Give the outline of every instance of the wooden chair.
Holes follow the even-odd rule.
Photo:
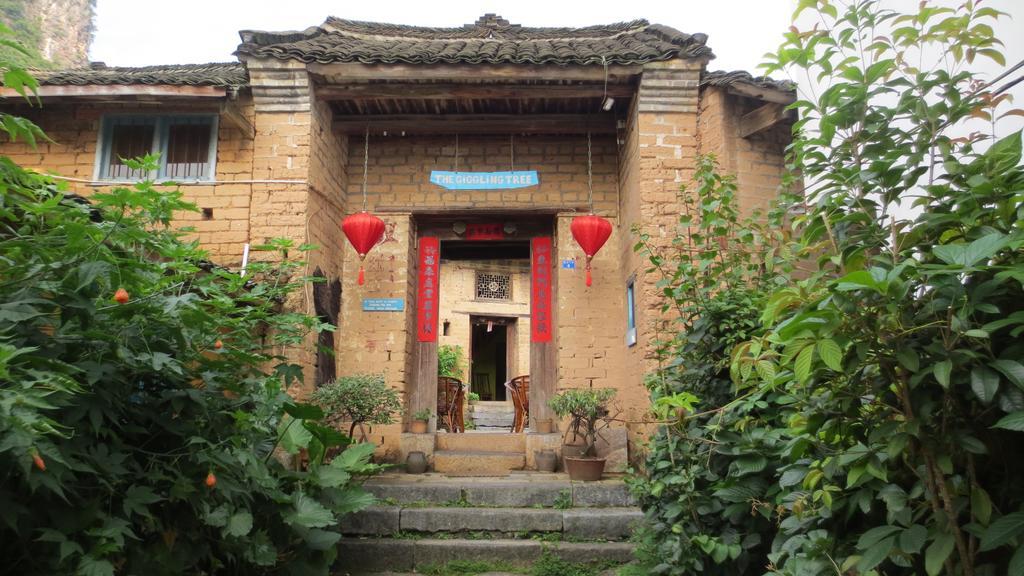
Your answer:
[[[524,431],[529,421],[529,375],[522,375],[514,378],[506,383],[505,386],[513,402],[515,410],[514,420],[511,432],[516,433]]]
[[[438,425],[453,433],[465,432],[463,409],[465,397],[465,386],[458,378],[439,376],[438,381],[437,411],[438,417]]]

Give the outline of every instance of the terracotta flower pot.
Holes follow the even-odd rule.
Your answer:
[[[412,420],[410,432],[417,434],[424,434],[428,432],[428,421],[422,420]]]
[[[601,479],[605,465],[606,458],[585,458],[563,457],[565,467],[571,480],[586,481],[596,481]]]
[[[554,473],[557,467],[557,456],[553,450],[547,449],[535,451],[535,460],[537,470],[541,472]]]

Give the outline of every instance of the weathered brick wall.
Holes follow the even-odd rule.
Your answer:
[[[777,197],[785,170],[785,149],[791,140],[791,123],[782,122],[771,128],[747,138],[739,137],[739,120],[742,116],[764,104],[756,100],[728,94],[725,89],[718,87],[707,87],[701,93],[699,119],[699,149],[701,154],[715,154],[722,171],[737,177],[737,200],[742,213],[748,215],[757,210],[765,211]]]
[[[449,321],[449,333],[439,335],[439,345],[457,345],[462,347],[465,361],[463,368],[467,368],[471,346],[471,334],[470,315],[516,317],[515,335],[517,352],[513,364],[508,366],[508,378],[529,373],[530,333],[530,264],[527,259],[498,261],[492,260],[442,260],[440,274],[442,288],[439,304],[439,326],[443,327],[444,321]],[[511,299],[507,301],[480,300],[476,298],[475,286],[477,272],[486,273],[509,274],[511,283]],[[461,377],[467,383],[471,383],[471,378],[464,371]],[[502,386],[503,382],[495,382],[496,386]]]
[[[34,149],[25,142],[0,141],[0,154],[7,156],[24,167],[78,180],[67,182],[70,191],[87,196],[108,185],[93,182],[101,120],[105,114],[138,114],[213,113],[217,108],[202,103],[161,105],[143,104],[45,103],[42,109],[17,106],[10,111],[35,121],[53,141],[40,141]],[[188,183],[181,186],[185,199],[197,205],[199,212],[183,212],[175,215],[177,224],[195,228],[194,238],[198,238],[213,260],[219,264],[239,266],[248,234],[251,184],[231,182],[252,180],[253,140],[221,117],[219,124],[215,184]],[[251,99],[243,96],[239,103],[243,114],[252,121],[253,113]],[[202,208],[212,211],[209,217],[203,217]]]
[[[540,186],[508,190],[472,191],[446,190],[428,181],[432,170],[455,171],[455,136],[435,137],[390,135],[370,138],[367,189],[369,209],[472,208],[587,207],[587,145],[585,135],[569,136],[516,136],[514,166],[516,170],[538,170]],[[507,171],[512,166],[509,137],[505,135],[490,136],[460,136],[458,170],[463,171]],[[616,182],[616,145],[612,135],[593,135],[592,142],[593,181],[595,211],[614,215],[618,205]],[[348,171],[350,178],[348,184],[349,206],[361,206],[363,162],[363,136],[352,136],[349,150]]]

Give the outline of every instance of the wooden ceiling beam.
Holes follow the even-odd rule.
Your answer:
[[[793,92],[758,86],[744,82],[734,82],[728,88],[728,92],[735,95],[758,99],[764,101],[787,105],[796,101],[796,94]]]
[[[615,116],[608,114],[453,114],[446,115],[413,114],[409,115],[377,115],[336,117],[332,125],[336,132],[352,134],[363,134],[368,127],[372,134],[390,133],[425,134],[554,134],[577,133],[614,134],[616,130]]]
[[[630,85],[616,84],[609,84],[606,92],[603,84],[569,85],[478,84],[461,84],[376,83],[370,84],[327,85],[316,87],[317,98],[329,101],[348,100],[405,99],[445,100],[464,99],[505,99],[514,100],[546,98],[550,99],[601,98],[606,94],[614,98],[625,98],[634,95],[636,88]]]
[[[791,118],[795,115],[782,104],[769,102],[754,110],[748,113],[743,115],[740,119],[738,127],[740,137],[746,138],[762,132],[769,129],[778,124]]]
[[[467,80],[471,81],[488,80],[513,80],[583,81],[604,82],[605,70],[602,65],[576,66],[507,64],[501,65],[467,64],[384,64],[338,63],[325,64],[310,63],[308,67],[309,72],[327,78],[336,77],[345,81],[374,80]],[[642,65],[609,65],[608,70],[608,80],[610,84],[625,82],[642,73]]]

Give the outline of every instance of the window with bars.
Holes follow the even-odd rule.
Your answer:
[[[512,296],[511,289],[511,276],[508,274],[502,274],[478,272],[476,276],[476,299],[501,300],[511,300]]]
[[[182,181],[213,180],[216,152],[217,117],[213,115],[176,115],[172,116],[112,116],[104,118],[101,133],[96,174],[96,180],[138,180],[148,176],[158,179],[168,179]],[[123,160],[138,157],[157,152],[160,156],[158,173],[147,175],[128,167]]]

